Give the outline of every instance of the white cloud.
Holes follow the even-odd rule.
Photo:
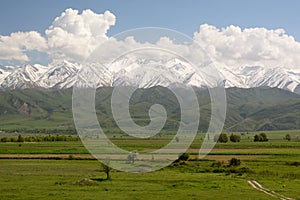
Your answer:
[[[148,47],[172,49],[176,53],[190,60],[203,59],[199,54],[196,43],[189,45],[174,43],[171,39],[164,37],[160,38],[155,44],[137,42],[134,37],[128,37],[123,40],[108,37],[107,33],[111,26],[115,25],[116,17],[109,10],[100,15],[90,10],[85,10],[81,13],[77,10],[67,9],[53,21],[52,25],[46,30],[44,36],[34,31],[13,33],[9,36],[0,36],[0,60],[8,60],[29,61],[28,52],[34,50],[46,53],[54,60],[67,60],[81,62],[89,57],[93,60],[103,62],[108,59],[117,58],[122,53],[135,49]],[[210,25],[202,24],[199,32],[194,33],[194,41],[201,45],[213,60],[226,65],[236,67],[248,65],[253,66],[300,68],[300,43],[296,41],[292,36],[287,35],[283,29],[271,30],[263,28],[250,28],[242,29],[237,26],[231,26],[220,29]],[[146,51],[144,57],[155,57],[155,51]],[[99,45],[103,45],[103,41],[109,41],[104,43],[105,47],[100,49],[103,51],[95,50]],[[144,56],[135,53],[136,56]]]
[[[19,32],[13,33],[9,36],[0,36],[0,60],[13,60],[13,59],[21,61],[29,61],[29,59],[27,55],[26,54],[27,51],[31,51],[35,50],[40,51],[45,51],[47,48],[47,44],[45,38],[43,38],[40,34],[40,33],[33,31],[29,32]]]
[[[201,31],[194,33],[194,39],[206,50],[213,60],[227,65],[236,67],[249,65],[250,66],[279,67],[284,67],[295,68],[300,67],[300,43],[296,41],[292,36],[287,35],[283,29],[272,30],[268,30],[264,28],[247,28],[243,30],[237,26],[231,26],[221,29],[205,24],[200,26],[200,30]]]
[[[90,55],[93,50],[102,42],[108,38],[106,34],[110,27],[115,24],[116,18],[111,12],[107,11],[103,14],[97,14],[90,10],[84,10],[80,15],[78,10],[68,9],[53,21],[51,26],[47,29],[45,33],[47,38],[51,56],[55,59],[69,59],[74,60],[79,62],[83,60]]]

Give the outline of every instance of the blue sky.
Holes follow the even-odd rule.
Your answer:
[[[96,46],[101,44],[100,38],[108,38],[125,30],[144,27],[159,27],[173,29],[189,36],[202,45],[213,60],[228,65],[237,66],[241,65],[248,66],[272,66],[296,68],[300,67],[300,20],[300,1],[296,0],[277,1],[273,0],[253,0],[249,1],[233,0],[214,0],[206,1],[187,0],[183,1],[175,0],[118,0],[42,0],[1,0],[0,13],[0,65],[22,65],[27,63],[47,65],[52,62],[61,60],[80,61],[89,57]],[[56,17],[58,17],[57,23],[50,27]],[[125,42],[117,44],[121,45],[129,46]],[[92,9],[91,13],[85,9]],[[64,13],[67,17],[63,17]],[[115,49],[119,47],[111,47]]]
[[[170,28],[192,36],[195,31],[199,31],[200,24],[207,23],[221,28],[233,24],[242,28],[249,27],[263,27],[270,29],[284,28],[288,34],[293,36],[300,42],[300,1],[294,0],[281,1],[271,0],[253,0],[249,1],[231,0],[224,1],[220,0],[200,1],[196,1],[188,0],[184,1],[172,0],[131,0],[127,1],[119,0],[120,1],[113,0],[107,1],[97,0],[50,0],[46,1],[36,0],[1,0],[0,13],[0,35],[9,35],[11,32],[35,30],[43,34],[45,29],[51,24],[55,17],[60,15],[61,12],[70,7],[76,9],[81,10],[89,8],[98,13],[102,13],[106,10],[109,10],[116,15],[117,19],[116,25],[110,28],[108,35],[113,35],[124,30],[138,27],[151,26]]]

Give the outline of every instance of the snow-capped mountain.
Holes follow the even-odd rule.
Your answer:
[[[20,67],[5,66],[0,66],[0,90],[13,89],[35,88],[35,87],[51,89],[63,89],[72,87],[75,83],[82,87],[91,86],[95,87],[108,86],[134,86],[142,88],[146,88],[159,85],[166,87],[172,85],[189,85],[199,87],[214,87],[225,83],[225,87],[234,87],[247,88],[264,86],[282,88],[293,92],[300,93],[300,71],[282,68],[267,68],[256,66],[247,66],[236,68],[215,64],[219,72],[219,75],[213,72],[205,71],[208,69],[199,67],[196,69],[186,62],[175,58],[170,60],[160,61],[142,59],[138,60],[134,60],[126,57],[122,57],[109,65],[105,65],[97,63],[89,64],[78,64],[65,61],[47,66],[37,65],[27,65]]]
[[[259,87],[263,86],[274,87],[283,89],[298,93],[300,92],[300,73],[296,70],[281,68],[267,68],[256,66],[244,66],[246,67],[232,68],[234,69],[224,68],[220,68],[220,72],[223,76],[226,81],[225,87],[233,87],[248,88]]]

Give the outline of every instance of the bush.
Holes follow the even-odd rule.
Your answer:
[[[239,166],[241,163],[240,159],[234,158],[233,158],[229,161],[229,165],[227,166]]]
[[[1,138],[1,142],[9,142],[10,140],[10,139],[6,137],[2,137],[4,138]]]
[[[223,133],[218,136],[217,134],[214,139],[215,142],[226,143],[228,142],[228,136],[224,133]]]
[[[24,138],[20,135],[18,135],[17,143],[18,142],[24,142]]]
[[[285,137],[286,140],[289,141],[291,140],[291,138],[290,134],[287,134]]]
[[[260,133],[258,136],[257,133],[254,137],[254,142],[263,142],[268,141],[268,139],[265,133]]]
[[[191,154],[184,152],[186,153],[183,153],[178,156],[178,160],[181,161],[187,161],[189,159],[190,155]]]
[[[230,141],[233,142],[240,142],[240,138],[242,138],[238,135],[231,134],[230,137]]]

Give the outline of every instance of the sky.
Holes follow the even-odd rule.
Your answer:
[[[222,1],[222,0],[199,1],[185,0],[187,1],[177,0],[147,0],[132,0],[126,1],[118,0],[75,0],[47,0],[43,1],[37,0],[28,0],[24,1],[14,0],[1,0],[0,15],[0,35],[7,35],[13,32],[35,30],[42,33],[62,11],[68,8],[78,9],[80,11],[88,8],[98,13],[102,13],[108,9],[117,16],[117,25],[110,30],[109,34],[113,35],[119,32],[129,29],[148,26],[163,27],[177,30],[191,36],[197,31],[200,25],[205,23],[219,27],[225,27],[229,25],[237,25],[243,28],[256,27],[264,27],[270,29],[284,28],[288,34],[292,35],[300,42],[300,1],[294,0],[281,1],[267,0],[253,0],[249,1],[231,0]]]
[[[279,64],[283,65],[300,66],[297,59],[300,37],[300,11],[300,1],[294,0],[281,1],[269,0],[257,0],[245,1],[235,0],[219,1],[215,0],[205,1],[153,0],[149,1],[141,0],[118,1],[114,0],[107,1],[99,0],[47,0],[43,1],[35,0],[20,1],[16,0],[1,0],[0,15],[0,64],[13,64],[38,62],[45,63],[58,59],[57,53],[63,53],[63,59],[77,60],[79,52],[71,52],[71,47],[83,45],[87,42],[92,43],[99,37],[106,39],[116,34],[129,29],[144,27],[160,27],[173,29],[194,38],[211,50],[212,57],[221,62],[234,65],[233,59],[239,58],[246,64],[272,65],[288,53],[294,56],[287,61]],[[62,32],[69,32],[62,28],[62,23],[66,27],[70,26],[62,20],[52,28],[55,18],[59,16],[68,8],[79,11],[77,15],[81,16],[82,11],[88,9],[97,14],[103,14],[108,10],[112,15],[110,21],[100,19],[98,22],[103,24],[104,28],[100,34],[89,33],[92,37],[87,37],[79,43],[68,42],[69,48],[59,48],[57,43],[64,40]],[[255,35],[261,35],[262,39],[257,39],[253,43],[265,43],[265,46],[253,46],[253,49],[264,49],[256,52],[241,52],[243,48],[227,49],[231,46],[240,45],[253,45],[248,40]],[[249,58],[263,55],[261,62],[250,62]],[[233,58],[227,58],[225,50],[232,52]],[[86,49],[86,56],[95,47],[91,46]],[[199,36],[200,29],[203,33],[210,33],[205,36]],[[11,33],[24,32],[11,37]],[[32,45],[32,41],[38,41],[38,45]],[[221,42],[229,39],[234,42]],[[59,27],[62,31],[58,32],[55,28]],[[271,30],[284,30],[278,31],[274,34]],[[82,23],[90,21],[81,20]],[[228,26],[230,30],[224,31]],[[259,27],[259,30],[251,30]],[[73,37],[74,41],[79,38]],[[91,12],[89,16],[94,16]],[[19,40],[21,44],[16,44]],[[268,59],[273,61],[268,63]],[[229,33],[232,37],[228,38]]]

